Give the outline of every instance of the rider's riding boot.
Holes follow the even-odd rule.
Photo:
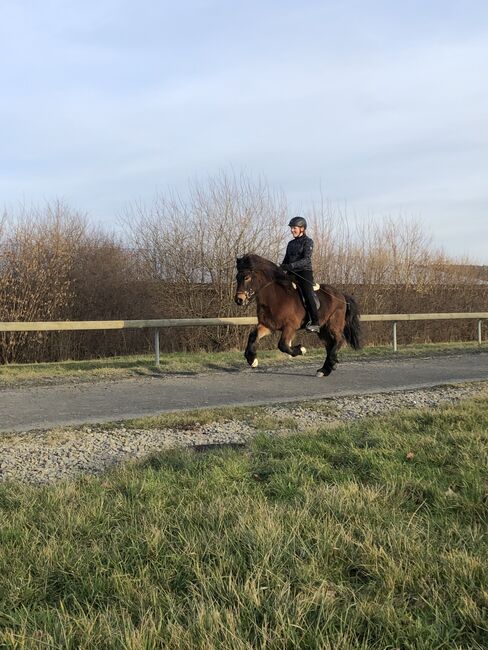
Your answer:
[[[307,285],[306,296],[306,300],[308,311],[308,315],[310,319],[308,323],[306,324],[305,329],[310,332],[319,333],[320,327],[317,307],[315,303],[314,293],[311,287]]]

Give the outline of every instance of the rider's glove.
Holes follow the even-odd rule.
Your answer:
[[[280,267],[283,271],[291,271],[291,266],[288,264],[281,264]]]

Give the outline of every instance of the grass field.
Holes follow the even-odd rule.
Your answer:
[[[167,453],[99,478],[87,478],[46,488],[0,484],[0,648],[138,649],[163,648],[210,648],[425,649],[482,649],[488,637],[488,401],[485,397],[432,411],[414,411],[283,437],[259,436],[245,450],[223,450],[204,454],[187,451]]]
[[[53,363],[19,364],[0,365],[0,388],[23,383],[52,383],[61,381],[122,379],[137,376],[146,376],[158,373],[196,373],[227,369],[243,368],[247,367],[242,351],[162,354],[159,369],[154,366],[154,355],[115,357],[84,361],[69,361]],[[393,353],[391,346],[368,346],[357,352],[348,347],[342,350],[339,355],[340,360],[384,358],[389,355],[394,357],[448,354],[463,352],[476,352],[488,350],[488,343],[484,343],[480,346],[473,342],[456,343],[418,344],[399,347],[398,353]],[[306,356],[290,359],[278,350],[263,350],[258,352],[260,364],[266,366],[277,364],[317,361],[322,365],[325,354],[323,348],[309,348]]]

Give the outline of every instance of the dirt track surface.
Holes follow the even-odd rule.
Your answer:
[[[442,357],[373,361],[348,362],[339,365],[337,370],[328,378],[315,378],[316,363],[312,365],[284,360],[283,365],[265,369],[219,372],[205,374],[152,377],[117,381],[9,389],[0,392],[0,431],[24,431],[87,423],[115,421],[172,411],[209,407],[276,403],[390,391],[396,391],[447,384],[488,379],[488,353],[464,354]]]

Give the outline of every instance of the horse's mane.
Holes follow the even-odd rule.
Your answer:
[[[250,253],[237,259],[237,268],[238,272],[247,271],[261,272],[268,281],[274,281],[285,287],[289,287],[291,283],[290,279],[280,267],[273,262],[256,254]]]

